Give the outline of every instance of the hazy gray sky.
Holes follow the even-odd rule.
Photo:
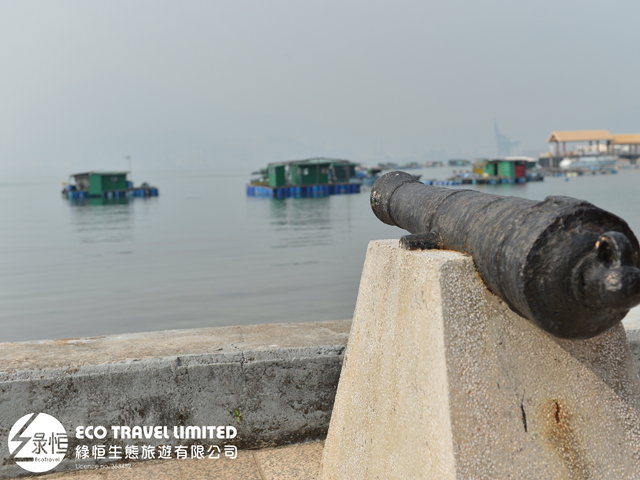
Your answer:
[[[384,1],[369,0],[171,1],[0,1],[0,170],[126,168],[123,156],[130,153],[139,168],[194,167],[222,165],[253,168],[274,160],[326,155],[365,161],[435,159],[439,156],[496,155],[492,120],[497,119],[501,132],[522,143],[519,151],[531,153],[546,149],[546,138],[552,130],[608,129],[613,133],[640,132],[639,1],[510,0]]]

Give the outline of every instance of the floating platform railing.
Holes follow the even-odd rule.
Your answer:
[[[132,188],[125,190],[107,191],[97,195],[90,195],[87,191],[72,190],[68,190],[64,193],[69,200],[79,200],[91,198],[102,198],[106,199],[132,197],[153,197],[158,196],[159,193],[157,187],[138,187],[136,188]]]
[[[425,180],[421,182],[427,185],[438,186],[472,185],[487,185],[510,184],[521,184],[529,182],[535,182],[544,181],[544,175],[531,175],[533,176],[519,177],[518,178],[512,177],[479,177],[457,178],[452,178],[444,180]]]
[[[258,185],[247,185],[247,196],[274,198],[278,199],[291,198],[301,198],[324,197],[331,195],[360,193],[361,184],[355,183],[345,183],[341,184],[317,185],[288,186],[276,187]]]

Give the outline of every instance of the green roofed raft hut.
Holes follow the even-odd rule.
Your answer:
[[[69,176],[69,181],[61,193],[70,200],[80,200],[90,198],[97,198],[110,199],[132,197],[145,197],[158,196],[158,189],[145,183],[138,187],[134,187],[132,182],[126,179],[129,172],[123,171],[89,171],[89,172],[73,174]]]
[[[251,182],[247,187],[247,196],[253,196],[275,198],[323,197],[327,195],[360,193],[361,181],[355,178],[356,164],[347,160],[324,158],[312,158],[312,159],[270,163],[267,167],[256,173],[259,177],[251,180]]]

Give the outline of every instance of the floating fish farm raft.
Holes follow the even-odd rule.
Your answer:
[[[332,195],[360,193],[361,184],[357,183],[347,183],[343,184],[319,185],[288,186],[282,187],[276,187],[252,185],[247,185],[247,195],[251,196],[260,197],[279,198],[277,199],[290,198],[321,197]]]
[[[505,157],[507,158],[489,159],[483,161],[477,162],[472,165],[473,169],[472,173],[464,173],[446,180],[427,180],[422,182],[429,185],[487,185],[510,184],[521,184],[529,182],[533,182],[544,181],[545,174],[538,171],[528,171],[536,166],[535,161],[526,157]]]
[[[80,173],[71,175],[68,183],[62,192],[62,195],[70,200],[79,200],[93,198],[111,199],[133,197],[153,197],[158,196],[158,189],[145,183],[141,184],[140,186],[134,187],[133,182],[127,180],[127,176],[128,172],[106,172],[92,171],[90,172]]]
[[[267,168],[254,173],[259,176],[252,180],[245,190],[248,196],[282,199],[287,198],[301,198],[324,197],[331,195],[360,193],[361,181],[356,178],[355,168],[356,164],[346,160],[322,158],[312,158],[314,159],[301,160],[269,164]]]
[[[516,178],[512,177],[480,177],[458,178],[453,178],[445,180],[426,180],[421,183],[429,185],[443,185],[447,186],[454,185],[487,185],[510,184],[544,181],[544,175],[542,174],[536,175],[528,175],[525,177],[520,177]]]

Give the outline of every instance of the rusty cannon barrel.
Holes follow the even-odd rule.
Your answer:
[[[515,312],[557,337],[576,339],[591,338],[622,320],[630,308],[640,303],[640,250],[637,238],[624,220],[585,201],[563,196],[550,196],[541,202],[513,197],[504,197],[463,189],[453,189],[425,185],[403,172],[390,172],[378,178],[371,191],[371,206],[376,216],[386,224],[397,226],[413,234],[402,237],[400,243],[407,249],[440,248],[471,254],[480,276],[491,291],[498,296]]]

